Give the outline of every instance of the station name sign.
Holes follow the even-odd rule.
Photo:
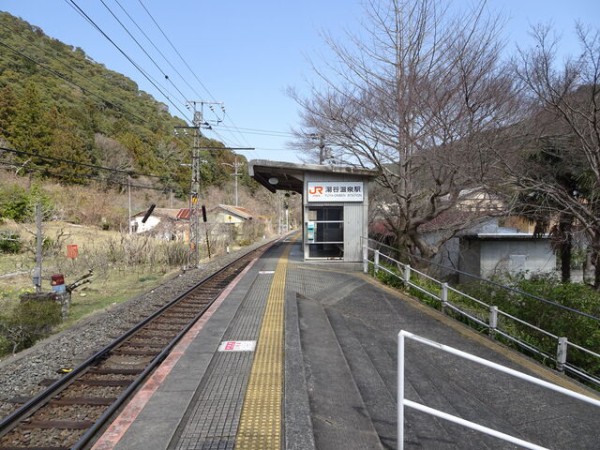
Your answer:
[[[362,202],[364,190],[363,182],[351,181],[347,182],[308,182],[308,193],[307,202]]]

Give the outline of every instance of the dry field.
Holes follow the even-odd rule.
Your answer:
[[[44,236],[49,239],[44,252],[42,267],[42,291],[51,291],[51,275],[59,273],[64,275],[66,284],[72,283],[91,269],[95,272],[91,283],[83,285],[73,292],[71,310],[65,327],[92,313],[128,299],[165,281],[180,270],[181,266],[166,264],[164,256],[166,243],[147,238],[133,237],[117,232],[59,222],[44,223]],[[35,266],[35,226],[5,222],[0,228],[0,232],[8,230],[18,232],[24,243],[25,251],[15,255],[0,254],[0,308],[5,311],[18,300],[21,293],[34,291],[32,280],[32,273]],[[67,258],[67,245],[77,245],[78,257],[74,259]]]

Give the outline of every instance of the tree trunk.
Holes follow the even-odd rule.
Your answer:
[[[594,266],[594,282],[593,286],[596,291],[600,291],[600,250],[596,248],[593,249],[593,254],[592,258]]]
[[[561,268],[561,281],[564,283],[570,283],[571,279],[571,268],[572,246],[572,235],[571,231],[572,227],[572,218],[561,215],[559,226],[559,231],[560,245],[559,249]]]

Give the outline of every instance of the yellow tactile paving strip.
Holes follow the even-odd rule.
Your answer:
[[[257,450],[282,449],[282,416],[284,309],[285,287],[288,258],[291,246],[287,245],[276,267],[268,298],[258,339],[256,352],[244,401],[237,435],[235,448],[241,450]]]

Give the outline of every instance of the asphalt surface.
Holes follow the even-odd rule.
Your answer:
[[[285,290],[285,362],[283,431],[286,449],[368,449],[397,448],[397,334],[402,329],[546,380],[582,391],[586,391],[563,376],[529,360],[408,297],[378,284],[361,273],[330,270],[328,264],[303,264],[300,244],[280,244],[267,253],[250,269],[182,352],[181,357],[157,384],[155,392],[149,395],[133,422],[123,429],[116,448],[132,450],[218,448],[234,448],[236,429],[253,353],[224,356],[216,351],[220,343],[231,337],[255,338],[272,272],[285,245],[293,245],[289,258]],[[405,396],[409,399],[551,449],[600,449],[600,409],[418,343],[409,341],[406,346],[405,372]],[[405,407],[405,449],[511,449],[520,447]]]

